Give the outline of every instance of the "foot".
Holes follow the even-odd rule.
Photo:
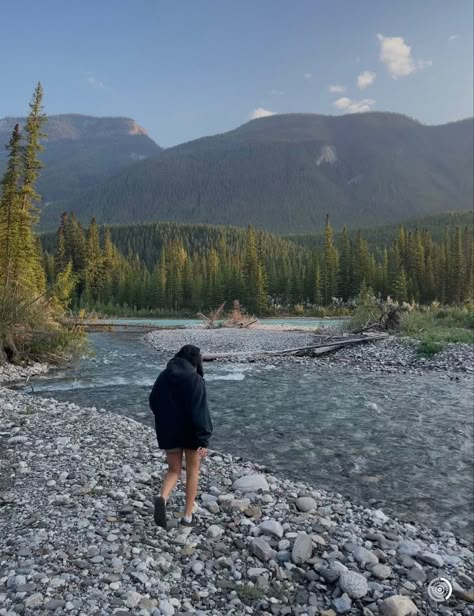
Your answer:
[[[161,496],[155,499],[154,510],[154,520],[157,526],[159,526],[165,529],[167,528],[166,503],[165,499]]]
[[[188,527],[192,527],[193,525],[193,516],[183,516],[180,520],[180,525],[183,526]]]

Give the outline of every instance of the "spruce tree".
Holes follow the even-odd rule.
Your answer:
[[[20,205],[18,191],[21,172],[21,149],[20,142],[21,138],[18,124],[16,124],[7,148],[8,154],[8,162],[5,174],[1,182],[2,192],[0,203],[0,289],[9,292],[18,281],[19,255],[22,248],[19,234],[20,214]]]

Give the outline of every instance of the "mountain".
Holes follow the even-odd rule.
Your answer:
[[[140,161],[159,154],[161,149],[134,120],[126,118],[101,118],[83,115],[69,114],[48,117],[44,130],[47,135],[44,152],[41,157],[46,167],[40,174],[39,189],[44,204],[68,199],[98,185],[135,161]],[[7,153],[2,146],[8,142],[15,123],[23,125],[25,118],[6,117],[0,120],[0,175],[3,171]]]
[[[308,114],[277,115],[251,121],[230,132],[200,139],[165,150],[159,156],[128,167],[103,184],[71,201],[66,209],[73,210],[84,222],[94,216],[102,223],[135,223],[160,220],[200,223],[245,225],[249,223],[266,230],[288,233],[319,231],[323,226],[325,214],[329,213],[334,226],[366,226],[399,222],[411,218],[455,210],[462,211],[472,208],[473,182],[473,120],[469,119],[440,126],[427,126],[405,116],[389,113],[372,112],[362,114],[331,116]],[[56,226],[60,212],[59,207],[47,207],[43,225]]]

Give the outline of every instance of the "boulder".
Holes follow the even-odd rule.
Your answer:
[[[429,552],[423,552],[417,555],[418,559],[423,561],[432,566],[438,568],[444,567],[444,562],[442,557],[436,554]]]
[[[275,552],[267,542],[262,538],[258,537],[253,539],[250,544],[250,552],[260,560],[266,562],[271,559],[275,557]]]
[[[370,571],[373,576],[381,580],[385,580],[385,579],[389,578],[392,573],[392,572],[391,568],[387,565],[381,564],[376,564]]]
[[[342,596],[333,600],[333,605],[338,615],[339,614],[344,614],[350,612],[352,608],[352,602],[349,596],[345,592]]]
[[[351,599],[358,599],[363,597],[369,592],[367,580],[363,575],[353,571],[348,571],[342,573],[339,579],[339,585],[342,591],[348,595]]]
[[[257,492],[258,490],[267,491],[269,490],[269,486],[267,481],[264,475],[260,474],[252,474],[250,475],[246,475],[234,481],[233,486],[232,486],[235,491],[239,491],[243,493],[252,492]]]
[[[374,564],[378,564],[379,560],[377,556],[372,552],[365,548],[360,546],[356,546],[352,552],[353,555],[356,561],[360,563]]]
[[[283,538],[283,533],[284,533],[282,525],[278,521],[274,520],[264,520],[259,526],[259,528],[263,534],[273,536],[279,539]]]
[[[311,536],[305,533],[300,533],[297,537],[293,546],[292,553],[292,559],[293,563],[299,565],[304,563],[310,559],[312,555],[313,544]]]
[[[398,595],[394,595],[384,600],[381,605],[379,611],[382,616],[415,616],[418,614],[418,610],[416,606],[409,597]]]
[[[303,512],[307,512],[315,510],[317,506],[317,504],[314,498],[306,496],[302,497],[299,497],[295,502],[296,507],[299,511]]]

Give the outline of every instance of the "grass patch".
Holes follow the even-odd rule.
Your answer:
[[[403,313],[401,321],[401,334],[420,340],[419,354],[426,355],[433,355],[440,350],[445,343],[461,343],[474,344],[474,312],[470,306],[464,307],[441,308],[433,306],[428,308],[423,308]]]
[[[416,350],[418,356],[423,357],[428,357],[426,358],[432,357],[442,350],[443,346],[442,343],[435,341],[431,339],[425,339],[420,342]]]
[[[282,602],[284,601],[287,596],[287,592],[281,586],[274,583],[269,584],[269,586],[265,588],[259,588],[255,585],[250,583],[244,584],[236,584],[234,588],[240,600],[247,605],[251,605],[260,600],[271,597],[275,598]]]
[[[251,584],[246,584],[244,585],[236,585],[235,589],[240,600],[245,604],[250,605],[257,601],[262,599],[266,596],[264,591]]]

